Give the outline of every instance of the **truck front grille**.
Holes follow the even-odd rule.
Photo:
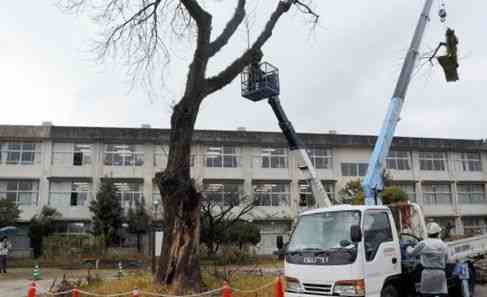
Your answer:
[[[315,295],[328,296],[332,295],[332,285],[328,284],[319,284],[303,283],[304,291],[305,294]]]

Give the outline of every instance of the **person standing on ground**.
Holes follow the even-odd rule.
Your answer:
[[[7,257],[9,252],[12,247],[12,246],[10,242],[7,237],[8,236],[3,236],[0,241],[0,273],[7,273],[6,268],[7,270]]]
[[[447,262],[449,259],[449,249],[447,244],[440,239],[440,235],[442,228],[436,223],[429,223],[427,229],[429,238],[422,240],[414,247],[409,247],[407,251],[411,256],[419,255],[423,270],[421,275],[420,292],[422,297],[447,297],[448,293],[447,280],[445,271]]]

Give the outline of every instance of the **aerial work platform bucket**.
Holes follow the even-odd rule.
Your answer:
[[[279,79],[279,73],[278,68],[266,62],[258,64],[251,64],[245,68],[241,75],[241,92],[242,96],[254,102],[273,97],[278,96],[280,92]]]

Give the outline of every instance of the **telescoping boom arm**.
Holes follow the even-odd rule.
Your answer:
[[[386,158],[389,153],[390,148],[397,124],[400,119],[400,115],[415,64],[418,54],[419,49],[427,23],[429,19],[429,14],[434,0],[426,0],[409,49],[393,94],[380,133],[376,142],[371,156],[368,165],[367,173],[362,183],[362,187],[365,195],[365,205],[372,205],[383,204],[376,195],[383,190],[384,186],[383,175],[384,163]]]
[[[270,97],[268,101],[278,120],[281,129],[288,143],[290,151],[295,153],[301,160],[299,169],[304,173],[305,178],[310,184],[312,192],[316,200],[316,207],[330,207],[332,204],[322,184],[318,178],[316,171],[303,144],[297,135],[291,123],[288,119],[281,105],[278,97]]]

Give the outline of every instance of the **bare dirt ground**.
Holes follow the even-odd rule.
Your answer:
[[[26,296],[27,290],[32,282],[32,269],[24,268],[11,268],[7,274],[0,274],[0,297],[22,297]],[[87,276],[87,270],[72,270],[52,269],[41,269],[42,279],[36,282],[39,287],[47,289],[51,286],[54,280],[60,281],[65,274],[67,278],[83,278]],[[115,276],[117,272],[116,270],[100,270],[96,273],[103,277]]]

